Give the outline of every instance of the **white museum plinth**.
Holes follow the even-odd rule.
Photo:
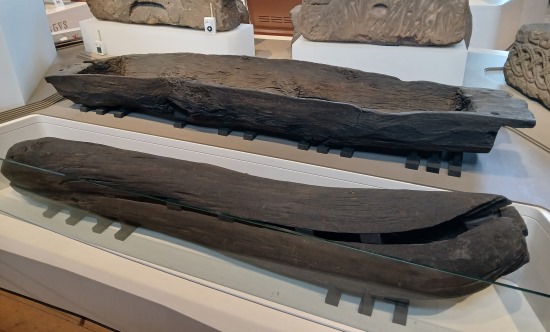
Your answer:
[[[194,53],[240,55],[255,56],[253,26],[249,24],[242,24],[234,30],[209,34],[201,30],[195,30],[190,28],[160,25],[129,24],[99,20],[95,18],[80,21],[81,31],[86,52],[95,52],[96,48],[95,44],[99,37],[98,31],[100,31],[101,39],[104,43],[106,52],[110,56],[132,54],[189,52]]]
[[[0,111],[25,105],[36,87],[55,58],[56,52],[51,35],[47,18],[42,0],[18,0],[14,1],[0,1]]]
[[[462,85],[464,76],[467,58],[467,51],[464,42],[454,45],[442,47],[383,46],[358,43],[343,43],[317,42],[309,41],[302,36],[292,44],[292,59],[345,67],[394,76],[406,81],[426,80],[451,85]]]

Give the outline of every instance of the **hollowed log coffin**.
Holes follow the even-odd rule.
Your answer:
[[[513,272],[530,260],[525,239],[527,233],[526,225],[509,200],[499,195],[453,192],[321,187],[257,177],[216,166],[162,157],[90,143],[44,138],[15,144],[9,151],[0,170],[13,187],[111,219],[160,232],[214,249],[276,272],[319,284],[338,287],[347,292],[362,294],[365,290],[374,295],[396,298],[420,298],[424,299],[460,297],[479,291],[503,275]]]
[[[493,146],[497,133],[502,126],[521,127],[534,127],[535,121],[525,102],[511,97],[504,91],[449,86],[430,82],[404,82],[394,77],[338,67],[292,60],[279,60],[219,55],[179,54],[150,54],[124,56],[71,66],[45,78],[60,94],[76,103],[97,107],[123,108],[132,111],[196,125],[254,132],[334,148],[350,147],[359,150],[376,149],[469,152],[489,152]]]

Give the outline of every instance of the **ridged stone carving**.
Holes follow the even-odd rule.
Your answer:
[[[242,23],[248,23],[249,18],[247,9],[240,0],[128,0],[87,0],[88,5],[93,15],[99,19],[127,23],[150,24],[161,24],[190,27],[196,29],[204,29],[204,17],[211,16],[210,4],[212,4],[213,11],[216,18],[217,28],[218,31],[226,31],[234,29]]]
[[[516,36],[516,40],[511,49],[504,68],[504,73],[507,84],[515,88],[525,95],[541,102],[546,108],[550,109],[550,24],[531,24],[522,26]]]
[[[300,25],[301,32],[306,39],[313,41],[358,42],[385,45],[408,45],[412,46],[427,45],[449,45],[457,43],[469,36],[471,28],[471,14],[468,0],[357,0],[353,1],[333,0],[304,0],[300,12]]]

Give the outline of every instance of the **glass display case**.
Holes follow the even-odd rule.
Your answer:
[[[20,220],[129,259],[180,277],[190,276],[361,330],[461,330],[544,331],[550,329],[550,283],[547,278],[548,252],[550,248],[550,212],[537,207],[521,204],[513,204],[527,225],[529,234],[526,238],[530,261],[518,270],[495,281],[464,274],[458,274],[359,248],[321,237],[313,232],[275,225],[217,210],[160,197],[150,192],[128,192],[115,181],[107,183],[74,176],[69,169],[62,171],[43,168],[15,162],[8,157],[2,159],[2,170],[11,169],[12,173],[36,175],[22,180],[32,184],[42,181],[42,175],[57,185],[75,184],[95,192],[105,210],[95,209],[96,213],[64,203],[46,190],[41,192],[22,189],[3,177],[0,183],[0,211]],[[438,190],[427,187],[360,174],[210,146],[35,115],[0,126],[0,154],[4,157],[11,146],[18,142],[45,137],[52,137],[102,144],[122,149],[217,166],[261,177],[320,186],[351,188]],[[118,215],[123,221],[129,210],[122,200],[112,204],[120,196],[133,198],[126,202],[148,202],[158,207],[159,215],[167,211],[181,226],[180,230],[161,229],[153,230],[108,218],[104,215]],[[443,296],[433,290],[439,287],[438,280],[452,280],[451,285],[475,286],[471,295]],[[374,277],[361,280],[339,272],[349,258],[351,275],[363,273]],[[410,276],[423,276],[425,283],[405,285]],[[292,264],[292,260],[304,260],[308,263],[301,267]],[[288,255],[287,265],[274,258]],[[239,243],[241,251],[226,243]],[[134,221],[139,224],[139,211],[131,208],[138,216]],[[263,256],[257,253],[266,249],[270,253]],[[77,192],[68,199],[78,199]],[[422,284],[423,289],[413,288]]]

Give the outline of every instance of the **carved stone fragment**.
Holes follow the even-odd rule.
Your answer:
[[[385,45],[448,45],[460,42],[467,36],[471,27],[468,23],[471,14],[468,0],[358,0],[354,1],[332,0],[304,0],[302,4],[300,24],[303,36],[308,40],[317,41],[358,42]]]
[[[293,26],[294,31],[293,36],[292,43],[295,41],[302,35],[301,30],[301,5],[299,5],[295,7],[290,11],[290,15]]]
[[[249,21],[247,8],[238,0],[213,0],[209,1],[205,0],[86,0],[92,13],[96,18],[111,21],[127,23],[150,24],[161,24],[190,27],[196,29],[204,29],[204,17],[211,16],[210,4],[212,4],[218,31],[228,31],[237,27],[241,22],[248,23]]]
[[[519,268],[530,260],[525,239],[527,228],[522,218],[507,198],[499,195],[456,192],[324,187],[262,178],[216,166],[163,157],[96,144],[48,138],[17,143],[8,152],[1,171],[13,187],[117,221],[157,231],[250,260],[255,264],[325,286],[331,284],[352,293],[361,294],[368,288],[371,294],[388,297],[429,299],[461,297],[485,288],[491,284],[470,278],[492,281]],[[298,229],[311,235],[304,236],[292,231]],[[169,210],[167,203],[181,207]]]
[[[542,103],[546,108],[550,109],[550,24],[529,24],[521,27],[516,36],[516,40],[511,49],[504,68],[504,73],[507,84],[518,90],[525,95]]]

